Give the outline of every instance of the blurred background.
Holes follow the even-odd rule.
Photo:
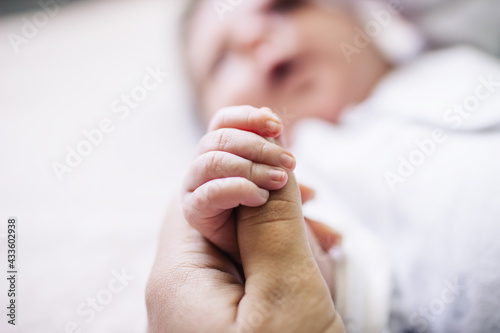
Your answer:
[[[181,74],[177,51],[177,20],[181,2],[158,0],[66,1],[58,7],[49,7],[53,16],[44,21],[44,10],[36,1],[2,1],[0,23],[0,155],[0,271],[6,272],[6,245],[7,217],[18,217],[18,321],[16,327],[7,324],[2,310],[0,332],[81,332],[135,332],[144,332],[146,325],[146,312],[144,304],[144,289],[154,259],[160,227],[173,192],[178,187],[195,142]],[[0,281],[0,304],[7,305],[7,281],[3,277]],[[100,137],[97,131],[103,121],[111,131]],[[79,160],[70,152],[80,148],[86,155]],[[21,44],[11,44],[10,33],[20,36]],[[54,165],[69,165],[73,166],[55,173]],[[88,147],[89,137],[95,141]]]
[[[3,0],[0,4],[0,226],[0,269],[6,273],[6,242],[7,218],[13,216],[18,219],[18,321],[16,327],[7,324],[4,318],[0,323],[0,332],[141,332],[146,328],[144,289],[154,258],[159,230],[170,199],[178,186],[195,145],[197,135],[178,51],[178,24],[183,2],[176,0]],[[500,56],[500,1],[425,0],[404,2],[403,13],[425,37],[431,49],[465,42],[495,55]],[[0,278],[0,304],[6,304],[7,281]]]
[[[9,15],[25,11],[36,9],[39,5],[38,0],[2,0],[0,3],[2,4],[1,15]],[[74,2],[80,0],[66,0],[59,3],[67,3]]]

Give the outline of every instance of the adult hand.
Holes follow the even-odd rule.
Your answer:
[[[308,244],[299,190],[292,173],[286,186],[280,190],[271,192],[267,204],[257,208],[241,207],[236,210],[237,233],[242,264],[237,264],[203,237],[185,222],[177,202],[172,206],[162,233],[159,251],[148,285],[146,299],[150,332],[206,332],[229,333],[280,332],[335,333],[345,332],[341,319],[335,309],[327,286],[318,268]]]

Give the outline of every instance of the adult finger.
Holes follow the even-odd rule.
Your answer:
[[[280,322],[276,318],[286,318],[291,321],[296,332],[343,332],[343,325],[335,309],[327,286],[315,261],[307,240],[304,218],[302,214],[300,193],[294,175],[290,174],[288,184],[280,190],[271,192],[270,197],[265,205],[254,208],[241,206],[237,211],[237,231],[242,263],[246,280],[245,296],[240,303],[240,313],[245,314],[259,311],[255,304],[269,304],[262,322],[264,326],[279,329]]]
[[[229,258],[207,240],[186,222],[179,207],[181,199],[179,194],[172,203],[168,212],[159,238],[160,242],[155,262],[146,289],[146,304],[148,312],[148,332],[161,333],[165,332],[188,333],[192,332],[203,333],[237,333],[232,329],[237,312],[237,304],[243,294],[243,281],[239,271]]]

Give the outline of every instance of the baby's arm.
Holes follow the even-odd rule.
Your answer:
[[[287,183],[288,175],[295,167],[295,159],[291,153],[266,138],[277,138],[283,130],[281,120],[270,110],[266,108],[259,109],[248,106],[224,108],[216,113],[209,126],[208,132],[200,141],[196,157],[193,161],[184,182],[182,208],[186,220],[205,237],[218,247],[238,258],[238,247],[233,209],[239,206],[257,207],[266,203],[269,197],[269,191],[281,189]]]

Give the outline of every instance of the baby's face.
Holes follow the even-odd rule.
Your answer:
[[[285,124],[290,129],[302,117],[316,117],[336,123],[340,112],[345,106],[357,103],[365,99],[375,84],[388,69],[388,64],[371,45],[352,56],[349,64],[340,47],[342,41],[354,46],[355,27],[360,25],[340,6],[331,5],[334,0],[320,1],[308,0],[243,0],[231,11],[225,12],[222,19],[214,7],[214,1],[202,0],[191,21],[187,46],[188,65],[197,91],[199,104],[204,120],[208,120],[221,107],[236,105],[251,105],[257,107],[268,106],[284,118]]]

